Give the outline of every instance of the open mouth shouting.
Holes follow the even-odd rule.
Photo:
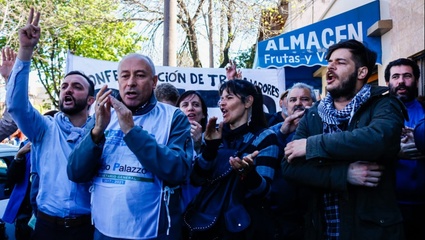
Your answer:
[[[222,108],[219,109],[221,110],[223,119],[225,119],[228,115],[228,111],[226,109]]]
[[[326,80],[328,85],[334,82],[336,78],[336,74],[335,76],[334,72],[330,71],[327,71],[326,76]]]
[[[133,100],[131,99],[136,99],[138,96],[137,92],[133,90],[129,90],[125,92],[125,97],[128,99]]]
[[[66,106],[73,105],[75,103],[75,99],[70,95],[68,95],[64,96],[64,98],[63,105]]]

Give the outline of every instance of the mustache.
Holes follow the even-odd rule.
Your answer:
[[[293,110],[294,112],[298,110],[300,111],[304,111],[306,108],[302,105],[297,105],[295,106],[294,106]]]
[[[395,88],[395,92],[396,91],[403,89],[408,89],[408,86],[407,88],[405,84],[401,84]]]

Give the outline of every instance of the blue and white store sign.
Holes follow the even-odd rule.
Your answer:
[[[362,42],[367,46],[378,54],[377,63],[382,63],[381,41],[380,37],[367,37],[367,29],[380,19],[380,14],[379,1],[374,1],[367,4],[341,14],[284,34],[259,42],[257,45],[255,64],[254,68],[266,68],[275,67],[277,68],[289,66],[293,67],[304,66],[327,65],[326,57],[327,49],[333,44],[337,43],[342,40],[355,39]]]

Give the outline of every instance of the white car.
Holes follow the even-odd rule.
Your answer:
[[[6,144],[0,144],[0,230],[0,234],[4,234],[2,230],[4,222],[1,219],[2,218],[9,199],[10,194],[13,189],[6,184],[7,180],[7,173],[8,167],[19,149],[17,146]],[[14,229],[14,224],[10,224],[6,223],[5,225],[6,229],[6,233],[9,240],[15,240]],[[0,239],[4,239],[2,235],[0,235]]]

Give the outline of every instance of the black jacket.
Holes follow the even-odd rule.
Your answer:
[[[304,198],[307,204],[306,225],[306,239],[323,239],[324,229],[322,206],[323,192],[340,192],[340,239],[403,239],[402,219],[395,196],[395,166],[400,145],[400,136],[406,114],[404,106],[399,100],[389,95],[386,87],[372,87],[370,99],[360,107],[351,119],[346,131],[329,134],[323,134],[323,123],[318,114],[318,103],[308,110],[298,126],[294,139],[307,138],[306,158],[297,159],[291,164],[285,161],[282,168],[284,176],[287,180],[293,181],[306,187]],[[349,164],[358,161],[366,161],[377,162],[386,168],[378,186],[374,188],[350,185],[347,181],[347,172]]]

